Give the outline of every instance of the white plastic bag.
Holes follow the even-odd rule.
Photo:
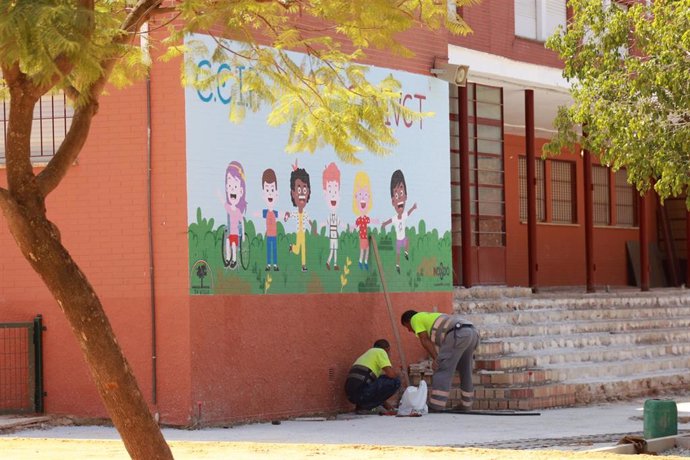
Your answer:
[[[400,416],[423,415],[428,413],[427,398],[427,383],[422,379],[418,387],[412,386],[408,386],[402,396],[399,405],[397,415]]]

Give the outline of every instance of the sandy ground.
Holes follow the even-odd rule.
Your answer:
[[[182,460],[233,459],[239,460],[270,459],[292,460],[309,458],[340,459],[355,459],[416,460],[420,459],[487,460],[491,459],[512,460],[594,459],[625,459],[631,456],[588,452],[490,450],[471,448],[416,447],[387,446],[290,444],[176,441],[170,443],[175,459]],[[7,438],[0,440],[1,458],[5,460],[60,460],[76,458],[83,460],[107,459],[112,460],[126,460],[130,458],[121,442],[112,440],[76,440],[20,438]],[[665,459],[680,458],[656,456]]]

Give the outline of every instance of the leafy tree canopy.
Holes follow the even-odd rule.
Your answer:
[[[558,52],[565,63],[564,76],[571,83],[574,105],[560,109],[556,121],[558,133],[546,148],[546,152],[555,154],[576,143],[600,156],[601,161],[617,169],[626,167],[629,181],[643,192],[653,185],[660,198],[682,194],[690,182],[690,0],[655,0],[651,2],[620,2],[601,0],[568,0],[573,13],[567,29],[551,37],[547,42],[548,47]],[[577,128],[584,127],[585,137],[579,136]]]
[[[252,70],[243,74],[242,86],[232,85],[235,91],[230,104],[230,120],[241,121],[247,109],[256,110],[264,103],[273,108],[267,120],[269,125],[290,124],[287,151],[312,151],[330,143],[343,161],[358,162],[357,153],[364,149],[376,154],[386,154],[395,143],[391,128],[382,123],[392,110],[403,111],[408,118],[423,117],[399,104],[399,84],[392,77],[376,83],[366,80],[366,67],[353,61],[365,57],[368,49],[386,50],[408,58],[412,52],[397,40],[397,34],[416,26],[436,30],[444,27],[456,35],[470,32],[467,26],[456,13],[449,17],[448,3],[435,0],[403,0],[393,3],[388,0],[243,0],[218,2],[214,0],[181,0],[170,8],[160,8],[161,1],[24,0],[0,3],[0,65],[10,66],[17,63],[25,75],[42,86],[42,90],[64,89],[78,105],[94,98],[94,84],[105,76],[110,83],[123,85],[145,75],[148,62],[142,51],[139,28],[149,17],[162,11],[167,14],[156,23],[167,22],[167,38],[162,42],[168,58],[188,52],[182,81],[203,88],[216,83],[218,79],[235,79],[238,75],[228,71],[219,76],[192,64],[203,54],[216,63],[242,64]],[[211,50],[195,41],[182,41],[193,32],[213,33],[216,45]],[[307,55],[298,62],[288,54],[290,49]],[[228,38],[241,41],[241,48],[230,47]],[[478,0],[457,0],[458,6],[472,4]]]

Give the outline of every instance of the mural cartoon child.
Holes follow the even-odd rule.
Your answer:
[[[334,270],[339,270],[337,259],[338,244],[340,220],[336,212],[340,202],[340,172],[335,162],[330,162],[323,171],[322,182],[324,196],[329,210],[329,214],[325,223],[329,240],[329,255],[326,264],[326,268],[330,271],[330,264],[332,259]]]
[[[306,257],[306,229],[309,224],[309,217],[305,210],[305,207],[309,200],[311,191],[309,173],[303,168],[299,168],[296,160],[290,177],[291,199],[292,203],[297,209],[297,213],[286,212],[284,216],[284,222],[291,218],[297,222],[296,239],[296,244],[289,244],[289,252],[296,255],[301,254],[301,263],[303,272],[307,272]]]
[[[409,260],[409,242],[405,232],[406,228],[405,221],[417,208],[416,202],[406,213],[405,208],[407,200],[407,188],[403,172],[399,169],[393,172],[390,183],[391,203],[395,211],[395,215],[382,223],[382,230],[387,225],[392,223],[396,233],[396,271],[400,274],[400,251],[404,247],[405,260]]]
[[[370,218],[369,214],[373,205],[373,200],[370,179],[366,172],[360,171],[355,174],[353,196],[353,212],[358,216],[355,222],[359,235],[360,250],[359,261],[359,268],[368,270],[369,245],[368,234],[368,227],[370,223],[376,224],[379,220]]]
[[[244,169],[239,161],[232,161],[227,167],[225,177],[225,199],[224,206],[227,213],[228,219],[227,229],[228,233],[228,243],[226,246],[226,259],[230,261],[229,266],[233,270],[237,265],[237,249],[241,232],[241,228],[247,207],[247,203],[245,195],[246,185]]]
[[[255,216],[260,216],[264,218],[266,227],[265,233],[266,247],[266,271],[271,270],[271,264],[274,271],[279,271],[277,255],[277,220],[279,213],[275,208],[277,204],[278,197],[277,178],[274,169],[268,168],[262,173],[262,193],[266,206],[261,212],[256,211]]]

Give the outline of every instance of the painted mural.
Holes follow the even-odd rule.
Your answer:
[[[394,128],[398,142],[391,155],[381,157],[361,152],[359,165],[342,163],[331,149],[324,148],[313,154],[289,154],[284,151],[289,127],[273,128],[266,124],[267,110],[249,114],[241,124],[230,123],[228,115],[229,90],[223,86],[205,91],[186,88],[187,183],[190,291],[199,295],[378,292],[382,290],[382,274],[389,292],[450,290],[452,286],[451,262],[448,91],[447,84],[434,78],[371,66],[369,77],[382,79],[391,73],[402,85],[401,102],[413,108],[436,115],[420,120],[408,120],[400,114],[393,114],[388,122]],[[224,64],[217,70],[210,61],[200,60],[198,64],[216,71],[243,71]],[[382,270],[380,274],[372,240],[377,244]]]

